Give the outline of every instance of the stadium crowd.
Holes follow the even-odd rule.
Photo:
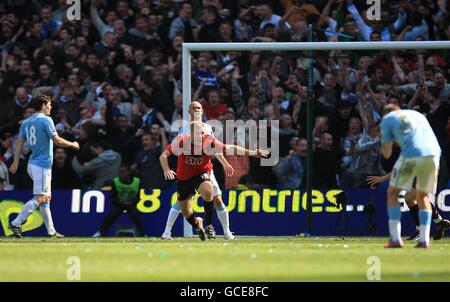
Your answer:
[[[314,41],[418,41],[450,39],[450,1],[441,0],[381,1],[381,20],[367,20],[366,1],[339,0],[319,1],[290,0],[272,1],[230,0],[175,1],[165,0],[82,0],[81,20],[68,21],[66,0],[6,0],[0,3],[0,81],[0,150],[0,189],[22,189],[32,187],[26,171],[27,154],[23,154],[18,172],[14,176],[8,175],[20,124],[34,112],[29,104],[34,95],[41,93],[53,96],[52,117],[60,136],[79,142],[81,147],[78,152],[55,148],[52,188],[100,188],[117,176],[121,163],[128,163],[145,188],[163,188],[169,186],[162,173],[158,157],[176,134],[171,131],[171,124],[182,117],[181,46],[183,42],[270,42],[289,41],[301,43],[307,41],[308,24],[312,24]],[[370,51],[315,51],[313,63],[314,139],[314,187],[319,188],[367,188],[366,176],[387,173],[393,163],[381,160],[379,123],[382,106],[390,102],[419,111],[427,116],[440,142],[444,158],[442,171],[447,172],[450,161],[450,58],[448,50]],[[307,91],[309,58],[305,52],[233,52],[202,52],[194,53],[192,72],[193,98],[202,101],[205,120],[279,120],[280,160],[275,167],[261,167],[260,161],[238,156],[225,156],[236,171],[232,177],[224,175],[219,162],[214,162],[216,176],[223,188],[266,186],[283,189],[297,189],[305,186],[306,152]]]

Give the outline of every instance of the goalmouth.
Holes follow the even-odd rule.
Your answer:
[[[183,43],[182,48],[182,92],[183,114],[183,120],[187,122],[190,120],[188,109],[191,102],[191,79],[192,75],[191,66],[191,52],[208,51],[294,51],[305,50],[309,51],[309,55],[312,56],[312,51],[317,50],[333,50],[337,49],[342,50],[387,50],[428,49],[450,49],[450,41],[393,41],[385,42],[380,42],[277,42],[273,43],[263,42],[216,43]],[[312,137],[312,109],[308,114],[308,143],[306,175],[307,189],[308,232],[311,233],[312,201],[311,202],[312,184],[312,142],[310,142]],[[313,105],[312,92],[312,71],[308,76],[308,101]],[[185,222],[184,233],[185,236],[192,236],[192,228],[188,227]],[[311,60],[308,67],[311,72],[312,70],[313,60]]]

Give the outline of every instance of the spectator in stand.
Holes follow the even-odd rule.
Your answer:
[[[207,99],[206,101],[202,103],[203,109],[207,119],[209,120],[212,119],[218,119],[221,114],[223,114],[228,111],[228,109],[226,105],[222,103],[221,102],[218,90],[216,89],[209,89],[207,95]]]
[[[133,164],[131,168],[134,174],[140,178],[143,188],[147,190],[157,188],[161,189],[167,187],[169,184],[164,177],[163,171],[159,162],[159,157],[168,144],[167,138],[164,131],[164,128],[161,128],[163,141],[160,145],[158,141],[150,132],[145,132],[142,136],[141,140],[142,144],[134,159]]]
[[[212,6],[208,6],[203,9],[202,23],[200,26],[200,30],[198,36],[200,42],[218,42],[219,38],[220,38],[219,33],[219,28],[221,21],[216,7]]]
[[[67,160],[67,154],[64,148],[56,148],[54,152],[54,163],[52,169],[52,189],[76,189],[81,187],[81,183],[80,179],[74,170],[69,160]]]
[[[382,9],[381,16],[381,20],[374,20],[370,21],[369,25],[364,21],[362,17],[352,0],[347,0],[347,9],[351,14],[357,25],[365,41],[370,41],[370,34],[374,31],[380,32],[382,41],[392,41],[392,34],[389,29],[390,24],[389,7],[384,5],[380,8]],[[393,24],[393,30],[397,31],[402,28],[405,23],[407,17],[405,11],[399,11],[397,14],[397,18]]]
[[[333,112],[336,108],[337,102],[341,99],[342,87],[337,83],[335,81],[334,75],[330,73],[326,73],[323,78],[323,82],[316,84],[314,88],[314,93],[317,100],[318,100],[317,109],[320,112],[327,115]]]
[[[310,3],[304,3],[307,1],[301,0],[281,0],[284,7],[285,13],[282,18],[280,23],[283,22],[288,21],[289,25],[293,26],[299,21],[306,21],[308,16],[313,14],[318,15],[320,14],[315,5]]]
[[[268,1],[267,3],[263,3],[257,6],[256,10],[256,14],[261,20],[259,27],[260,30],[264,28],[265,25],[270,23],[270,24],[274,25],[277,30],[281,27],[284,28],[290,29],[291,26],[286,22],[282,23],[280,27],[280,24],[279,24],[282,20],[281,16],[275,14],[274,15],[272,6],[271,6]]]
[[[194,42],[194,28],[199,24],[196,20],[192,18],[192,6],[189,2],[185,2],[181,4],[179,12],[179,16],[172,21],[168,35],[169,40],[172,40],[177,34],[181,34],[183,37],[185,42]]]
[[[211,72],[208,68],[208,61],[207,57],[203,56],[199,56],[196,67],[197,67],[195,71],[195,78],[199,81],[197,82],[201,83],[205,81],[204,86],[208,86],[217,87],[218,83],[217,82],[217,77],[213,74]]]
[[[72,164],[73,168],[80,176],[84,177],[89,174],[93,174],[94,180],[91,189],[98,190],[110,182],[118,175],[121,162],[121,155],[111,149],[111,144],[107,141],[102,141],[90,147],[94,158],[91,160],[81,165],[77,157],[73,157]]]
[[[323,132],[320,137],[320,142],[317,148],[314,150],[313,159],[314,170],[313,175],[313,184],[315,188],[325,188],[329,189],[338,187],[337,182],[337,175],[339,171],[339,162],[340,160],[337,153],[334,149],[333,142],[333,138],[331,134],[327,132]]]
[[[81,117],[80,112],[80,100],[76,98],[75,88],[70,84],[68,83],[63,86],[62,95],[56,94],[54,98],[62,111],[63,109],[69,127],[72,127],[79,123]]]
[[[52,37],[54,33],[58,28],[62,26],[62,22],[57,20],[53,18],[52,13],[53,15],[53,10],[51,6],[49,5],[45,5],[41,8],[42,28],[45,38],[50,37]]]
[[[281,158],[277,165],[273,167],[273,171],[277,177],[278,185],[279,190],[294,190],[299,188],[302,182],[302,178],[304,173],[304,168],[300,156],[301,152],[300,139],[297,137],[293,137],[290,142],[290,147],[291,149],[286,157]]]

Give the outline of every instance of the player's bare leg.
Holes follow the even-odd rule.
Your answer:
[[[400,221],[401,217],[400,204],[398,200],[398,196],[401,190],[393,187],[389,187],[387,195],[388,199],[388,205],[387,203],[388,210],[389,224],[389,228],[391,239],[388,243],[384,244],[386,248],[399,248],[403,246],[403,242],[401,236],[401,223]]]
[[[205,231],[208,237],[208,239],[214,239],[216,236],[214,229],[212,226],[212,219],[214,211],[213,194],[213,187],[211,182],[209,181],[205,181],[200,184],[200,185],[197,191],[200,193],[203,198],[205,202],[204,206],[205,212]]]
[[[204,241],[206,240],[206,235],[205,231],[203,227],[203,222],[202,218],[196,216],[192,208],[192,196],[189,196],[186,200],[178,201],[177,202],[180,207],[180,209],[186,219],[196,230],[201,240]]]

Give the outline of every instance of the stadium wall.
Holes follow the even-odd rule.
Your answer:
[[[223,192],[223,199],[230,213],[230,228],[238,235],[265,236],[290,236],[299,234],[307,231],[306,195],[304,190],[294,191],[280,191],[268,189],[238,191],[231,190]],[[386,206],[386,185],[373,189],[345,190],[349,201],[346,213],[336,207],[336,196],[342,190],[313,191],[313,236],[333,236],[337,235],[354,236],[366,236],[371,235],[388,236]],[[55,224],[58,230],[67,236],[82,237],[92,236],[98,229],[109,208],[109,191],[55,190],[52,195],[52,211]],[[175,187],[164,190],[157,189],[146,191],[142,190],[138,206],[147,236],[160,236],[163,231],[170,206],[176,201]],[[20,211],[23,204],[32,197],[31,191],[1,191],[0,196],[0,218],[1,222],[0,235],[9,235],[8,222]],[[24,231],[29,230],[27,236],[45,236],[45,227],[39,212],[35,212],[23,227]],[[450,188],[440,192],[437,196],[438,207],[443,217],[450,219]],[[371,218],[376,232],[370,233],[366,226],[370,217],[364,211],[364,206],[371,203],[375,205],[375,213]],[[410,214],[405,212],[402,219],[404,235],[414,231],[413,221]],[[115,234],[118,225],[126,226],[132,224],[127,215],[123,214],[109,232],[110,236]],[[174,227],[173,236],[182,236],[183,232],[181,214]],[[202,200],[194,200],[194,211],[203,213]],[[217,218],[215,218],[215,228],[221,235],[222,229]],[[401,210],[408,211],[405,205]]]

